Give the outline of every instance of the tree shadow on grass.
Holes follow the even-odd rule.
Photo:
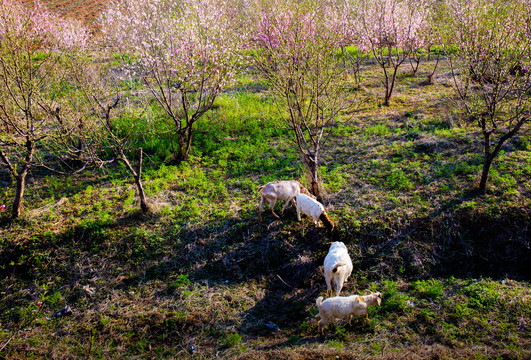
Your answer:
[[[254,213],[244,215],[243,219],[233,219],[215,224],[204,225],[210,229],[217,229],[215,233],[200,228],[181,232],[178,237],[182,240],[178,250],[162,262],[156,262],[145,270],[146,277],[166,280],[179,274],[186,274],[192,282],[206,281],[214,286],[228,284],[234,285],[250,283],[254,281],[265,285],[263,297],[251,308],[245,311],[241,316],[243,320],[237,331],[252,336],[263,335],[275,330],[275,326],[285,329],[295,329],[308,318],[307,306],[315,303],[315,299],[324,288],[324,279],[318,268],[322,263],[329,247],[330,235],[322,228],[317,228],[308,220],[303,222],[303,227],[293,219],[295,215],[290,212],[283,216],[282,221],[273,220],[266,216],[263,223],[257,223]],[[167,296],[169,292],[162,290],[159,296]],[[138,283],[134,279],[130,283]]]

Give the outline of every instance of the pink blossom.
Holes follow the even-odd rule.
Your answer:
[[[38,302],[38,306],[41,307],[43,303],[42,302]]]
[[[0,206],[0,210],[3,211],[5,208],[5,204],[3,204]]]
[[[233,3],[228,0],[184,0],[178,3],[168,0],[122,0],[105,10],[100,19],[104,36],[102,44],[125,51],[132,51],[145,68],[171,72],[172,76],[183,88],[192,89],[207,86],[210,90],[222,87],[234,81],[233,69],[240,63],[241,36],[234,30]]]

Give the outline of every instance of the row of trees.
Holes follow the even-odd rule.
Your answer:
[[[311,191],[319,197],[318,174],[319,158],[341,112],[360,102],[349,89],[351,82],[359,79],[360,63],[366,58],[374,59],[381,68],[384,88],[383,105],[389,105],[399,66],[408,60],[415,73],[422,56],[431,56],[434,46],[444,49],[454,69],[455,87],[469,118],[477,123],[483,135],[485,161],[478,190],[485,192],[490,166],[506,141],[520,130],[529,117],[531,45],[531,9],[526,0],[448,0],[444,1],[376,0],[311,1],[307,0],[123,0],[113,4],[100,17],[101,34],[92,38],[80,23],[57,18],[40,5],[28,10],[10,0],[1,0],[0,15],[0,127],[0,161],[11,175],[17,187],[11,217],[19,217],[27,172],[34,166],[43,166],[56,172],[71,173],[80,171],[90,164],[101,166],[116,160],[124,162],[137,186],[143,211],[149,211],[141,183],[142,149],[131,149],[131,138],[135,128],[134,119],[126,130],[118,122],[125,117],[135,118],[135,108],[124,105],[134,98],[131,88],[124,87],[124,78],[113,74],[101,61],[93,61],[96,53],[121,54],[132,81],[137,78],[163,113],[175,142],[173,152],[177,161],[185,160],[190,150],[194,124],[211,108],[220,92],[235,80],[242,66],[251,65],[269,82],[279,108],[279,117],[293,130],[293,138],[308,171]],[[127,156],[138,154],[135,165]]]

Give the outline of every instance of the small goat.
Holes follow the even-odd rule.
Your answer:
[[[311,197],[305,194],[297,194],[296,199],[297,217],[300,222],[301,220],[300,214],[302,210],[302,212],[312,217],[313,220],[317,227],[319,225],[318,221],[321,220],[325,226],[331,231],[335,226],[331,219],[328,216],[325,210],[323,205],[318,201]]]
[[[343,242],[335,242],[331,244],[329,251],[324,260],[324,274],[327,287],[327,295],[330,296],[332,292],[332,281],[335,285],[336,289],[336,296],[340,296],[339,295],[344,283],[351,274],[353,269],[353,265],[346,246]]]
[[[301,193],[308,194],[308,196],[312,196],[306,188],[299,182],[295,180],[285,180],[281,181],[274,181],[262,186],[258,189],[261,195],[261,200],[258,215],[259,222],[261,219],[261,214],[264,204],[268,204],[272,214],[277,218],[280,218],[273,210],[277,200],[286,200],[286,201],[281,211],[282,214],[290,202],[294,203],[294,198]]]
[[[324,328],[328,326],[335,318],[342,319],[348,318],[349,324],[350,326],[353,316],[361,316],[365,315],[365,318],[368,319],[368,307],[375,305],[381,306],[382,293],[377,292],[364,296],[354,295],[346,297],[336,297],[328,298],[323,301],[323,297],[319,297],[316,301],[316,305],[319,311],[319,312],[315,317],[318,321],[318,329],[319,333],[324,334]]]

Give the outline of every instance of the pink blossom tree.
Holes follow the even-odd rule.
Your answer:
[[[388,106],[393,92],[399,67],[409,58],[414,49],[421,48],[424,37],[421,32],[427,20],[428,10],[428,1],[386,0],[349,0],[350,14],[356,19],[350,22],[354,25],[353,32],[356,36],[356,41],[360,50],[370,52],[383,71],[385,92],[383,105]]]
[[[318,174],[320,156],[340,112],[350,105],[345,88],[344,68],[338,56],[342,38],[341,27],[332,7],[323,2],[288,0],[258,0],[250,3],[247,10],[249,49],[248,53],[252,63],[269,82],[278,104],[282,118],[293,131],[294,137],[309,176],[311,192],[320,198]]]
[[[55,103],[58,85],[63,79],[63,62],[65,54],[85,45],[89,34],[80,23],[64,20],[52,14],[44,7],[37,2],[33,8],[29,9],[12,0],[1,0],[0,7],[0,124],[4,129],[0,134],[0,163],[11,176],[16,185],[15,194],[11,214],[14,219],[20,215],[26,183],[26,177],[32,166],[43,164],[43,156],[56,152],[54,137],[61,132],[70,132],[74,129],[71,122],[63,122],[53,114],[60,112]]]
[[[139,67],[139,73],[143,81],[166,115],[169,121],[173,123],[178,148],[174,151],[177,161],[186,160],[190,150],[194,123],[213,106],[215,100],[221,90],[233,81],[240,59],[239,51],[240,39],[233,27],[232,16],[236,10],[230,0],[184,0],[180,1],[162,0],[123,0],[112,4],[103,14],[101,19],[102,31],[105,39],[113,51],[117,49],[130,56]]]
[[[528,0],[448,0],[445,9],[441,34],[449,53],[452,66],[455,88],[469,120],[477,125],[483,139],[483,168],[477,184],[480,193],[486,192],[490,168],[506,142],[520,131],[529,120],[531,115],[531,6]]]

